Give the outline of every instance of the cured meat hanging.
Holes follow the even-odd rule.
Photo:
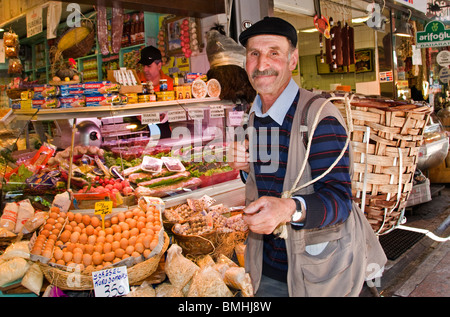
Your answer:
[[[97,37],[100,48],[102,55],[107,55],[109,54],[108,43],[108,36],[107,23],[106,8],[104,4],[104,1],[99,1],[97,7]]]
[[[123,9],[121,6],[120,2],[116,1],[113,2],[112,14],[111,29],[112,53],[114,54],[118,54],[121,47],[122,41],[122,37],[124,20],[124,16]]]

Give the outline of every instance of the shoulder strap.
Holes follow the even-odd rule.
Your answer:
[[[303,127],[302,132],[301,130],[302,136],[302,138],[305,148],[307,147],[307,143],[309,138],[308,133],[307,119],[309,110],[313,102],[318,99],[324,96],[320,95],[315,95],[309,99],[305,105],[302,111],[301,118],[301,127]]]

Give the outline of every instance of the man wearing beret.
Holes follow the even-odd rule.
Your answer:
[[[344,149],[347,138],[345,122],[337,108],[329,102],[321,111],[318,110],[325,100],[306,90],[299,88],[290,75],[298,63],[297,33],[294,27],[286,21],[275,17],[267,17],[240,33],[239,42],[246,47],[246,69],[250,82],[258,93],[250,111],[249,126],[255,133],[249,133],[249,141],[234,146],[236,160],[229,165],[240,170],[246,183],[246,208],[243,216],[250,229],[245,256],[246,271],[250,273],[256,296],[358,296],[365,280],[374,278],[374,272],[381,272],[387,259],[371,228],[361,211],[352,200],[351,183],[351,149]],[[337,164],[324,176],[306,187],[286,195],[294,186],[304,160],[308,163],[298,185],[302,185],[320,176],[337,160]],[[309,131],[313,134],[308,158],[306,154]],[[311,127],[318,115],[318,125],[313,132]],[[280,237],[280,227],[284,230]]]

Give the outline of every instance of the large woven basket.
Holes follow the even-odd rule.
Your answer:
[[[66,58],[71,58],[75,59],[77,58],[86,56],[92,48],[95,43],[95,28],[93,22],[87,19],[83,21],[82,25],[78,27],[70,28],[64,32],[58,40],[58,44],[62,41],[70,41],[73,45],[63,50],[62,51],[62,55]],[[77,35],[77,30],[81,28],[85,28],[89,30],[88,36],[80,38]]]
[[[37,262],[47,280],[52,284],[64,290],[90,290],[94,288],[91,274],[87,274],[82,272],[78,274],[60,269],[40,262]],[[156,271],[161,259],[168,247],[170,239],[164,231],[164,243],[160,253],[146,260],[136,264],[127,269],[128,279],[130,285],[138,285]]]
[[[423,141],[423,132],[433,108],[426,105],[420,105],[402,104],[398,102],[386,101],[362,98],[353,98],[351,105],[351,113],[353,128],[351,139],[353,150],[353,169],[352,190],[354,199],[360,206],[376,234],[384,234],[390,231],[403,220],[404,209],[413,185],[413,178],[418,159],[419,148]],[[335,103],[345,116],[346,112],[342,110],[343,104]]]

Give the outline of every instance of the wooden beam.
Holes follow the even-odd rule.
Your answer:
[[[225,5],[224,0],[192,0],[188,1],[184,0],[154,0],[150,1],[146,0],[117,0],[122,3],[123,9],[135,10],[167,14],[173,14],[179,16],[188,16],[201,18],[222,13],[225,13]],[[113,0],[105,0],[104,3],[106,7],[112,7]],[[93,4],[93,1],[85,0],[80,0],[76,3]]]

